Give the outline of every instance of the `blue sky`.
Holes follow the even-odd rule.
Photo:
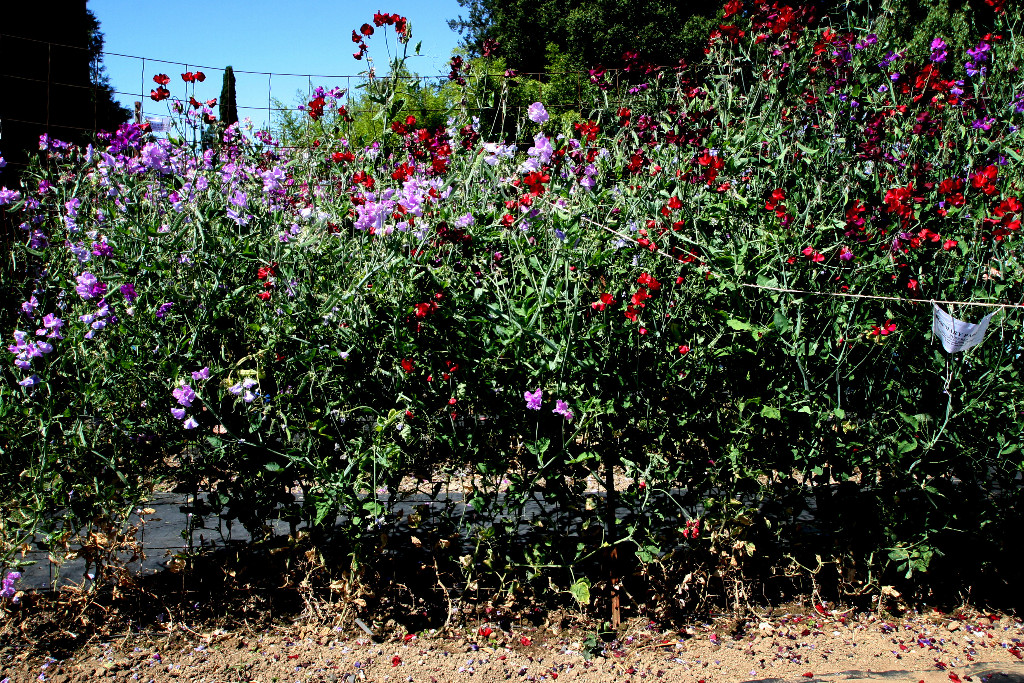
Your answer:
[[[422,40],[422,56],[409,59],[409,68],[423,76],[447,74],[446,64],[459,36],[448,28],[447,21],[461,13],[457,0],[433,0],[426,2],[391,0],[375,5],[349,0],[205,0],[173,0],[149,5],[127,0],[88,0],[88,5],[98,19],[105,37],[105,51],[148,58],[144,65],[140,59],[107,55],[103,60],[115,90],[130,93],[145,92],[144,109],[147,113],[167,113],[167,102],[155,103],[148,98],[155,74],[163,72],[171,76],[170,89],[173,96],[184,96],[185,90],[180,74],[199,65],[222,68],[230,64],[236,72],[236,89],[240,117],[250,116],[257,125],[266,121],[266,112],[246,107],[268,107],[268,93],[290,105],[296,103],[296,91],[318,85],[348,87],[344,79],[291,77],[243,74],[238,71],[274,72],[281,74],[355,75],[365,68],[365,62],[355,60],[351,32],[365,22],[371,23],[375,11],[397,13],[408,18],[414,34],[409,51]],[[196,97],[204,100],[220,96],[222,72],[206,69],[207,81],[196,86]],[[367,41],[377,69],[386,69],[387,53],[382,28]],[[130,109],[137,96],[125,93],[117,98]],[[387,43],[395,47],[394,30],[387,27]],[[178,64],[159,63],[151,60],[167,60]]]

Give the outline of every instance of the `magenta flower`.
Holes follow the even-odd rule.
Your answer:
[[[128,303],[132,303],[136,300],[137,296],[133,283],[126,283],[120,286],[120,291],[125,298]]]
[[[574,416],[573,412],[570,410],[566,401],[560,399],[556,401],[556,407],[551,411],[563,417],[568,421],[571,421]]]
[[[538,388],[532,393],[528,391],[524,392],[524,398],[526,401],[526,408],[532,410],[538,410],[541,408],[542,396],[542,389]]]

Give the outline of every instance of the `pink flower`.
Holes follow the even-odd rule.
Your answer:
[[[556,406],[552,412],[562,416],[568,421],[572,420],[574,416],[572,411],[570,410],[566,401],[560,399],[556,401]]]
[[[542,396],[542,390],[539,388],[532,393],[528,391],[524,392],[524,398],[526,401],[526,408],[532,410],[538,410],[541,408]]]

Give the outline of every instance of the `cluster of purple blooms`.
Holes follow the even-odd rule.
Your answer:
[[[228,390],[232,395],[241,396],[243,401],[248,404],[253,402],[259,393],[258,389],[253,391],[258,384],[258,380],[251,378],[246,379],[231,386]]]
[[[192,402],[196,400],[197,396],[193,388],[189,384],[184,384],[172,390],[172,397],[176,400],[178,405],[171,408],[171,412],[173,417],[178,420],[184,420],[183,425],[184,429],[192,430],[199,426],[197,421],[191,416],[186,417],[186,408],[192,407]],[[210,376],[210,368],[207,365],[200,370],[191,372],[193,381],[198,382],[208,380]]]
[[[540,410],[542,405],[542,398],[543,394],[542,389],[538,388],[533,392],[528,391],[524,392],[524,397],[527,409],[534,410]],[[568,421],[572,420],[574,415],[567,402],[557,398],[555,407],[552,412],[563,417]]]
[[[8,599],[12,599],[12,602],[18,602],[18,598],[16,597],[15,582],[21,578],[21,573],[16,571],[8,572],[8,573],[2,582],[2,586],[0,586],[0,598]]]
[[[8,351],[15,356],[14,365],[20,369],[26,371],[31,369],[33,360],[41,357],[52,352],[54,348],[50,340],[54,339],[58,340],[63,338],[60,331],[64,324],[61,319],[50,313],[42,318],[42,324],[35,332],[35,336],[42,339],[32,340],[27,332],[20,330],[13,331],[14,343],[8,346]],[[34,294],[21,305],[21,310],[26,316],[33,317],[39,304]],[[36,374],[18,381],[19,385],[27,387],[39,384],[41,380]]]

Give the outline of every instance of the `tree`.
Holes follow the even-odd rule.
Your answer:
[[[85,0],[54,0],[47,3],[14,3],[5,9],[0,46],[0,118],[3,124],[2,154],[9,163],[3,183],[8,185],[38,147],[39,136],[43,134],[66,141],[86,143],[100,130],[112,130],[128,119],[131,113],[118,104],[102,63],[104,38],[95,15],[87,9]]]
[[[236,103],[235,80],[232,67],[228,65],[224,72],[222,89],[219,102],[219,112],[220,120],[226,127],[238,121],[238,116]]]
[[[554,45],[557,53],[569,54],[580,67],[620,65],[625,51],[639,52],[643,60],[656,64],[676,64],[681,57],[692,61],[702,56],[709,32],[720,9],[719,3],[662,0],[527,0],[459,0],[461,6],[467,9],[467,15],[449,21],[449,27],[463,35],[462,46],[471,57],[483,55],[485,41],[497,41],[498,50],[511,68],[528,73],[542,72],[549,67],[549,46]]]
[[[90,80],[94,87],[91,94],[95,110],[95,122],[98,130],[112,131],[127,121],[133,113],[118,103],[114,98],[114,90],[103,62],[104,35],[100,29],[99,21],[91,10],[86,9],[86,27],[88,34],[88,41]]]

